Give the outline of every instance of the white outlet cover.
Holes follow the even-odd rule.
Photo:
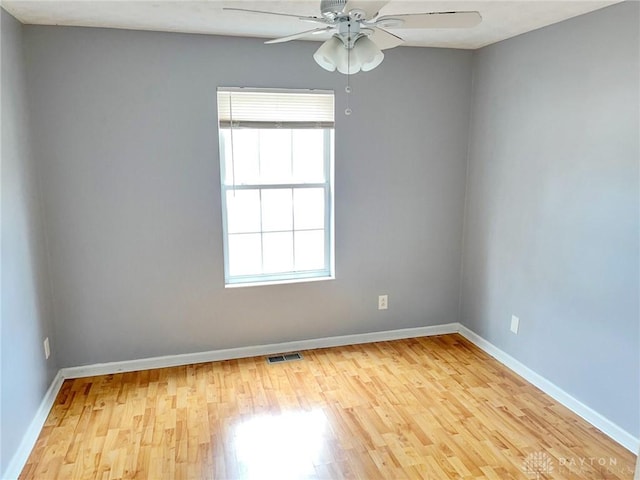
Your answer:
[[[384,310],[388,309],[388,295],[379,295],[378,300],[378,309],[380,310]]]
[[[510,330],[515,334],[517,334],[519,329],[519,319],[517,316],[513,315],[512,315],[511,319],[511,323]]]

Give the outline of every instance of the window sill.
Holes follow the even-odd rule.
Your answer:
[[[225,288],[235,288],[254,287],[300,283],[318,282],[321,281],[335,280],[335,276],[331,276],[313,277],[303,278],[299,278],[279,280],[259,281],[255,282],[237,283],[233,283],[225,284]]]

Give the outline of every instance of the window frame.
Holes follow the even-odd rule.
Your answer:
[[[226,140],[223,131],[235,128],[261,129],[257,127],[244,127],[222,126],[218,120],[218,131],[221,197],[224,271],[224,283],[226,288],[307,282],[335,279],[334,204],[335,127],[319,127],[323,132],[323,160],[324,182],[274,183],[226,184]],[[262,191],[270,189],[292,189],[292,196],[297,189],[323,188],[324,192],[324,268],[312,270],[294,270],[278,273],[265,273],[245,275],[230,275],[230,267],[227,197],[229,191],[257,191],[260,198],[260,232],[246,232],[260,234],[261,260],[264,265],[263,248],[263,236],[266,232],[262,230]],[[318,93],[334,95],[334,91],[265,89],[250,89],[254,91],[277,92]],[[295,230],[295,217],[292,218],[293,256],[295,268],[295,233],[303,230]],[[217,91],[232,92],[238,89],[220,87]],[[308,229],[308,231],[319,229]]]

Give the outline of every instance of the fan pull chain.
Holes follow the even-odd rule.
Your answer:
[[[352,110],[350,107],[350,101],[349,103],[350,98],[349,94],[350,94],[352,90],[350,85],[349,76],[347,76],[347,86],[345,87],[346,97],[347,108],[345,110],[345,115],[349,116],[350,115],[352,114]]]
[[[352,113],[350,108],[349,107],[349,95],[352,91],[352,89],[350,85],[349,86],[349,81],[346,83],[348,83],[346,87],[345,86],[345,91],[347,95],[347,108],[348,112],[346,111],[344,112],[348,115]]]
[[[351,110],[349,102],[350,98],[349,94],[351,93],[350,78],[351,74],[350,69],[350,64],[351,48],[347,48],[347,86],[345,87],[347,108],[345,110],[345,115],[348,116],[352,114],[352,110]],[[351,40],[351,25],[349,22],[348,27],[348,43],[350,46]]]

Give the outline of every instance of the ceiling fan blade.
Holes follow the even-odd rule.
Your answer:
[[[481,22],[482,18],[478,11],[466,11],[464,12],[440,12],[413,14],[385,15],[377,18],[375,22],[377,25],[384,26],[388,28],[399,28],[403,29],[422,28],[468,28],[476,26]],[[401,19],[401,24],[393,22]]]
[[[404,40],[400,37],[379,27],[373,27],[373,33],[369,35],[369,39],[371,40],[382,50],[394,48],[404,43]]]
[[[316,34],[332,30],[335,27],[328,26],[328,27],[312,29],[312,30],[305,31],[290,35],[263,42],[266,44],[273,44],[286,42],[307,36],[309,35]]]
[[[305,21],[325,24],[328,22],[323,18],[319,17],[307,16],[302,16],[291,14],[275,12],[247,9],[238,8],[230,7],[223,7],[222,11],[223,10],[228,11],[235,11],[253,13],[280,16],[290,17]]]
[[[365,18],[369,20],[375,17],[378,13],[390,0],[347,0],[343,12],[347,13],[352,10],[357,9],[361,10],[365,12]]]

